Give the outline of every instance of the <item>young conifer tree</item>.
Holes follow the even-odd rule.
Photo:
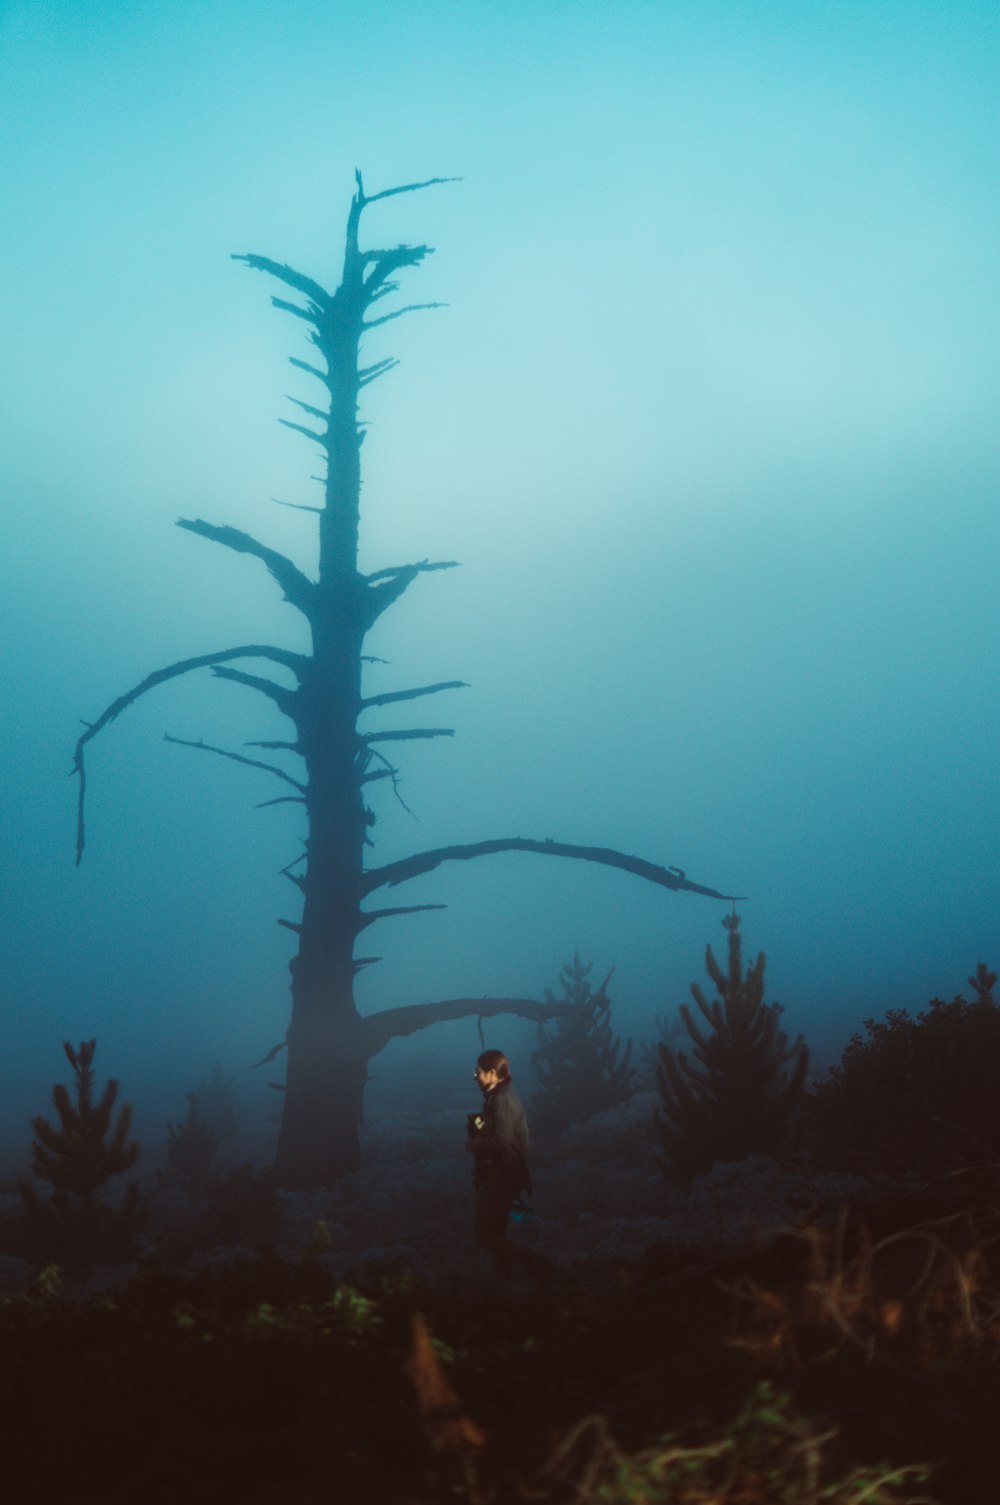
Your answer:
[[[679,1009],[693,1046],[694,1061],[662,1042],[658,1047],[657,1083],[663,1104],[655,1119],[662,1152],[656,1157],[666,1176],[684,1179],[700,1174],[719,1163],[781,1152],[792,1139],[808,1068],[808,1050],[800,1035],[792,1045],[779,1026],[781,1004],[764,1004],[764,952],[743,971],[738,916],[734,913],[723,921],[728,933],[728,970],[724,973],[708,945],[705,964],[719,996],[709,1003],[698,983],[691,983],[692,995],[704,1022],[696,1021],[689,1004]]]
[[[531,1057],[540,1087],[532,1102],[534,1124],[541,1132],[551,1132],[623,1103],[632,1095],[634,1071],[630,1064],[632,1043],[630,1039],[622,1052],[620,1038],[612,1034],[611,1003],[606,990],[613,972],[609,972],[595,993],[588,980],[593,963],[582,964],[578,950],[571,961],[562,967],[559,980],[562,996],[557,1000],[549,988],[544,993],[547,1004],[561,1004],[566,1011],[556,1017],[550,1029],[543,1022],[538,1029],[539,1046]]]
[[[36,1259],[77,1268],[124,1257],[142,1221],[137,1184],[130,1184],[120,1205],[108,1205],[99,1195],[110,1180],[135,1166],[139,1156],[139,1144],[128,1139],[132,1123],[132,1105],[122,1104],[115,1113],[120,1083],[111,1078],[95,1102],[93,1062],[97,1040],[81,1042],[78,1051],[65,1041],[64,1050],[74,1073],[75,1105],[65,1084],[56,1084],[52,1095],[60,1126],[40,1115],[31,1121],[34,1134],[32,1162],[33,1173],[54,1188],[51,1198],[43,1199],[29,1183],[19,1185],[25,1216],[25,1235],[29,1250]]]

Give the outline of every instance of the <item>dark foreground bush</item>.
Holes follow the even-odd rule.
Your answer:
[[[54,1271],[27,1298],[0,1304],[8,1475],[19,1479],[18,1504],[126,1505],[138,1500],[232,1505],[442,1505],[446,1501],[707,1505],[985,1505],[1000,1474],[1000,1437],[993,1423],[1000,1400],[996,1297],[1000,1268],[995,1182],[969,1188],[966,1214],[943,1221],[931,1204],[927,1226],[909,1226],[909,1207],[880,1213],[872,1229],[846,1217],[704,1268],[683,1251],[664,1249],[633,1265],[606,1263],[533,1292],[466,1293],[424,1285],[396,1271],[364,1271],[338,1284],[317,1260],[291,1264],[270,1256],[184,1278],[147,1267],[127,1287],[84,1304],[62,1301]]]
[[[935,1171],[1000,1155],[1000,1010],[991,993],[998,978],[981,963],[970,983],[975,996],[971,1002],[960,995],[950,1002],[933,999],[926,1010],[913,1017],[905,1010],[890,1010],[884,1021],[865,1020],[864,1032],[853,1035],[839,1064],[807,1099],[806,1140],[815,1154],[830,1163],[854,1164],[869,1158],[893,1169]]]

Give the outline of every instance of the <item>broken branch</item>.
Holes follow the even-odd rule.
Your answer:
[[[447,909],[447,905],[438,903],[391,907],[373,911],[361,911],[362,928],[366,928],[374,922],[385,918],[422,912]]]
[[[239,763],[269,772],[294,787],[300,792],[299,796],[286,798],[300,803],[307,791],[306,786],[277,766],[208,744],[200,739],[196,741],[178,738],[164,732],[164,741],[198,750],[205,750]],[[268,804],[281,802],[276,800],[264,802]]]
[[[414,311],[431,310],[449,306],[445,303],[441,302],[428,302],[408,305],[393,312],[374,319],[370,319],[363,322],[364,330],[370,330]]]
[[[373,203],[385,198],[405,193],[422,190],[428,187],[462,181],[461,177],[437,177],[419,182],[407,184],[381,191],[370,196],[364,193],[360,172],[356,172],[356,179],[360,201],[362,206]]]
[[[415,729],[373,733],[363,737],[362,741],[367,745],[375,742],[426,739],[441,736],[454,736],[454,729],[430,728]]]
[[[231,257],[253,269],[259,270],[273,276],[307,297],[322,311],[328,311],[333,299],[320,284],[286,264],[276,262],[269,258],[252,253],[246,254],[234,253]]]
[[[195,520],[178,519],[178,526],[238,552],[246,553],[260,559],[282,589],[286,599],[309,617],[313,607],[316,587],[285,555],[264,545],[247,533],[229,526],[216,526],[199,519]]]
[[[677,871],[654,864],[637,857],[606,848],[520,838],[507,838],[446,847],[415,855],[370,871],[366,875],[365,894],[385,885],[392,886],[432,871],[446,861],[467,860],[503,852],[526,852],[595,862],[631,873],[664,888],[687,891],[730,902],[739,902],[746,896],[733,896],[689,881]]]
[[[361,703],[362,710],[407,700],[440,692],[445,690],[468,687],[467,683],[460,681],[449,681],[412,689],[394,692],[388,692],[363,699]]]
[[[259,691],[267,696],[278,706],[282,713],[291,719],[295,720],[295,697],[293,692],[263,677],[251,675],[223,666],[213,666],[212,673],[220,677]]]

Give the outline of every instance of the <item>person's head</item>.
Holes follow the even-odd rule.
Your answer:
[[[510,1080],[511,1076],[508,1059],[501,1050],[491,1049],[481,1053],[477,1059],[475,1077],[480,1087],[485,1093]]]

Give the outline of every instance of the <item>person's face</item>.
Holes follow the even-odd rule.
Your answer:
[[[495,1069],[488,1069],[485,1070],[477,1065],[474,1074],[477,1082],[480,1088],[484,1093],[490,1091],[498,1085],[500,1079]]]

